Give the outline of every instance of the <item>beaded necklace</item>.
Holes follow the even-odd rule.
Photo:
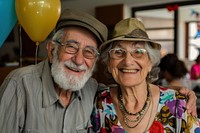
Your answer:
[[[129,112],[126,108],[123,102],[122,93],[121,94],[121,89],[118,89],[119,92],[118,93],[119,108],[121,111],[124,117],[124,123],[125,123],[127,127],[131,128],[135,128],[140,123],[147,111],[150,105],[151,101],[151,93],[149,89],[149,84],[147,84],[147,97],[144,105],[142,109],[139,111],[135,113]],[[133,118],[130,118],[131,117]]]

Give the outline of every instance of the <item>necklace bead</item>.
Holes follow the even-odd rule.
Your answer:
[[[147,111],[150,105],[151,101],[151,93],[149,88],[149,84],[147,84],[147,97],[144,105],[142,109],[139,111],[135,113],[129,112],[126,108],[123,102],[121,90],[119,89],[118,95],[119,107],[119,108],[122,113],[124,117],[124,119],[123,117],[124,122],[128,128],[135,128],[140,123]],[[131,117],[133,118],[130,118]]]

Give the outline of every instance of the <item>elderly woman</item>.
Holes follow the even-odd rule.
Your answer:
[[[200,131],[198,119],[187,114],[186,109],[186,98],[174,90],[158,86],[151,84],[151,81],[156,79],[158,72],[156,68],[160,60],[160,44],[156,43],[149,39],[143,24],[135,18],[129,18],[123,20],[116,24],[114,30],[112,38],[103,44],[100,48],[102,52],[102,60],[106,63],[108,72],[112,75],[114,81],[109,88],[100,90],[96,93],[95,105],[91,119],[92,126],[90,132],[112,133],[110,132],[119,133],[139,133],[148,132],[153,133],[174,132],[178,133],[183,132],[198,132]]]

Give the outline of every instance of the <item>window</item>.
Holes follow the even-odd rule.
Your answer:
[[[200,21],[197,22],[189,22],[188,25],[188,47],[189,45],[188,52],[188,59],[191,60],[195,60],[198,55],[200,52],[200,36],[196,36],[198,35],[198,32],[200,32],[200,28],[199,30],[197,25],[199,24],[200,26]]]
[[[151,10],[139,11],[135,12],[135,17],[139,19],[144,23],[145,27],[150,39],[151,39],[161,44],[162,46],[161,54],[164,55],[167,53],[173,53],[174,51],[174,20],[173,18],[174,14],[173,12],[169,12],[166,8],[161,8],[163,9],[155,9]],[[163,15],[160,15],[161,14]]]

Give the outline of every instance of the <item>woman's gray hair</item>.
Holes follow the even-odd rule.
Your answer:
[[[159,77],[160,68],[158,66],[160,62],[161,56],[160,51],[161,50],[157,49],[152,48],[152,47],[149,42],[146,42],[145,49],[147,50],[148,54],[149,57],[152,63],[152,68],[150,72],[147,76],[147,81],[152,82],[156,81]]]
[[[147,81],[152,82],[157,80],[158,79],[158,75],[160,70],[158,66],[158,65],[160,62],[161,55],[160,54],[160,50],[152,48],[152,47],[149,42],[145,42],[145,48],[147,51],[149,58],[152,63],[152,68],[151,72],[147,75]],[[110,46],[101,53],[101,59],[102,63],[106,66],[105,72],[104,70],[106,77],[107,75],[108,80],[111,80],[111,82],[114,82],[114,79],[113,79],[111,74],[109,73],[107,68],[109,59],[109,52],[111,48],[112,50],[113,45],[113,41]]]

